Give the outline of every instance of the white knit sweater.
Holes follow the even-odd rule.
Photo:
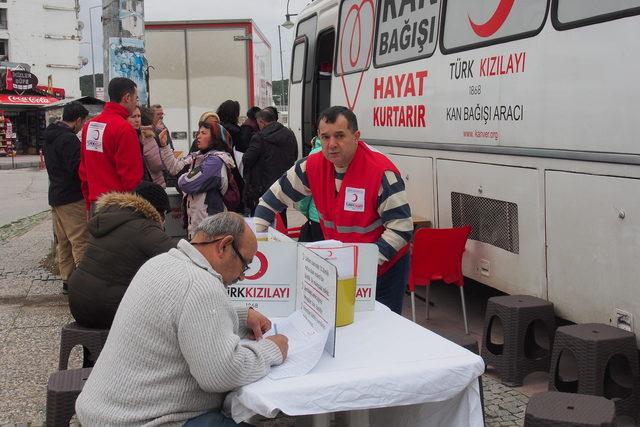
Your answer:
[[[239,345],[240,335],[246,333],[247,309],[234,309],[230,303],[220,277],[201,254],[183,239],[176,249],[155,257],[144,264],[133,279],[119,307],[104,348],[76,403],[76,411],[82,426],[141,425],[182,425],[186,420],[212,410],[219,410],[228,391],[259,379],[269,372],[270,366],[282,363],[282,356],[279,349],[271,340],[265,339],[249,345]]]

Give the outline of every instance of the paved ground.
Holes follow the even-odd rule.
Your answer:
[[[43,211],[49,209],[47,196],[48,192],[48,177],[46,171],[30,168],[32,169],[0,170],[0,207],[0,227],[20,219]],[[0,158],[5,161],[7,158]]]
[[[49,374],[57,369],[60,327],[71,320],[66,297],[61,295],[61,281],[39,265],[51,249],[51,223],[49,213],[25,220],[32,228],[27,231],[25,226],[19,226],[24,234],[11,233],[11,238],[2,242],[0,251],[0,424],[31,422],[36,425],[44,422],[44,412],[46,400],[46,385]],[[0,240],[9,237],[6,230],[0,229]]]

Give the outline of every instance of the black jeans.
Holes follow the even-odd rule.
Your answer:
[[[393,311],[398,314],[402,313],[403,300],[408,281],[409,270],[410,266],[410,255],[408,253],[403,256],[386,272],[377,278],[376,291],[376,300],[381,303],[387,306]]]

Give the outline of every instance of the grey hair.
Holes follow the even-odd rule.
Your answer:
[[[231,235],[234,239],[234,241],[240,241],[243,235],[246,224],[242,216],[236,213],[230,212],[223,212],[207,217],[198,225],[194,231],[194,236],[201,234],[205,236],[205,240],[212,240],[221,236]]]

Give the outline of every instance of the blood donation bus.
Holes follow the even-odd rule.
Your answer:
[[[640,0],[315,0],[300,14],[293,47],[290,81],[290,127],[304,143],[316,133],[316,115],[330,105],[346,105],[356,113],[364,141],[389,155],[405,178],[413,215],[440,228],[470,224],[473,229],[464,260],[464,275],[510,294],[529,294],[553,301],[558,315],[575,322],[603,322],[632,329],[640,310],[640,195]]]

